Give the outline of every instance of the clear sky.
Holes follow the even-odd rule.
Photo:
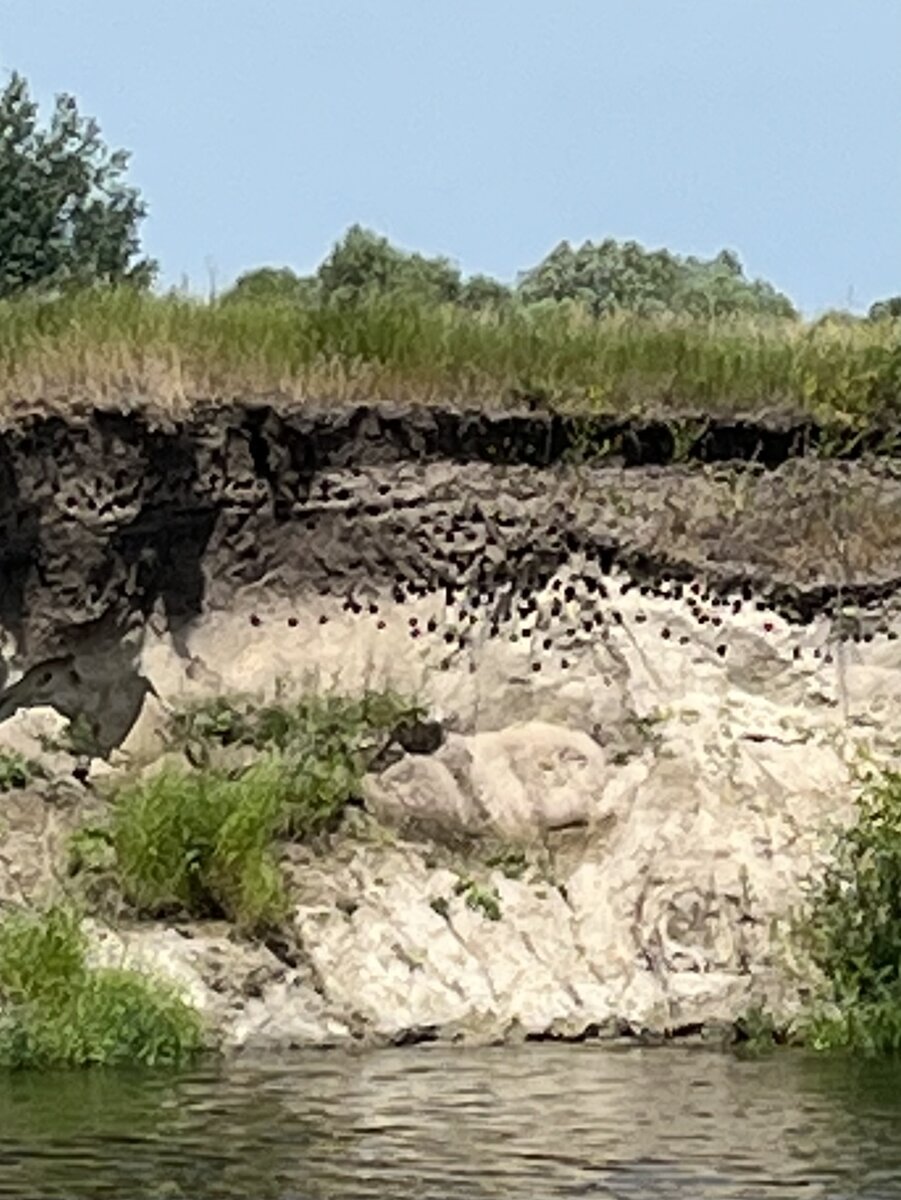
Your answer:
[[[268,264],[312,270],[351,222],[369,225],[408,249],[448,255],[467,272],[483,271],[509,281],[561,241],[616,237],[708,257],[724,246],[737,250],[751,275],[767,277],[810,313],[834,306],[864,308],[875,298],[901,291],[901,0],[344,0],[0,0],[0,82],[15,68],[26,76],[45,116],[56,92],[74,93],[84,114],[96,117],[107,145],[132,151],[129,177],[148,201],[150,215],[142,227],[145,249],[160,260],[166,287],[187,276],[193,291],[207,291],[212,263],[220,290],[247,268]]]

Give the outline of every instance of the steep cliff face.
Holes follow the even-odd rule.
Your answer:
[[[46,419],[5,431],[0,451],[0,740],[42,705],[89,719],[99,751],[153,757],[161,712],[189,695],[311,687],[351,691],[388,684],[420,695],[443,726],[442,744],[389,765],[366,782],[368,814],[398,832],[391,848],[358,831],[323,859],[286,847],[304,967],[254,959],[245,969],[266,977],[248,1000],[234,965],[235,1006],[219,1015],[236,1040],[349,1038],[357,1023],[393,1039],[419,1029],[562,1030],[687,1027],[732,1017],[760,991],[791,1009],[769,935],[822,853],[824,822],[853,814],[850,766],[860,740],[890,759],[901,706],[896,594],[901,575],[901,479],[892,460],[832,462],[790,456],[805,431],[710,426],[674,465],[672,434],[662,425],[611,427],[616,453],[588,465],[568,424],[537,412],[491,417],[427,410],[362,409],[290,414],[241,407],[198,410],[189,423],[151,428],[136,414],[96,414],[78,424]],[[143,955],[183,979],[218,1012],[220,942],[146,927],[129,935]],[[536,860],[521,879],[479,862],[481,886],[497,889],[502,919],[490,919],[455,888],[468,867],[428,847],[483,836],[526,849]],[[45,854],[59,831],[38,797],[14,812],[0,895],[34,888],[41,870],[15,870],[30,855]]]
[[[810,432],[713,425],[693,443],[695,461],[667,467],[673,437],[659,424],[594,429],[594,444],[617,439],[618,455],[596,466],[578,466],[573,429],[559,418],[536,414],[489,416],[431,410],[341,410],[280,415],[267,408],[199,409],[190,423],[150,428],[138,414],[97,413],[75,424],[52,418],[15,426],[0,435],[0,689],[0,712],[50,697],[72,709],[93,705],[105,749],[122,737],[143,696],[132,667],[147,624],[165,631],[184,652],[187,632],[204,613],[227,610],[251,594],[263,604],[278,597],[341,597],[353,612],[364,594],[382,592],[388,601],[444,595],[443,635],[453,610],[490,631],[533,599],[562,566],[599,581],[616,563],[646,586],[703,578],[710,594],[742,588],[794,620],[805,621],[842,603],[878,603],[891,595],[901,574],[901,484],[889,468],[784,458]],[[115,711],[91,701],[115,679]],[[738,462],[756,456],[756,464],[739,471]]]

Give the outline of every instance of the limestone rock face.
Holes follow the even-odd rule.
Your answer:
[[[622,780],[597,743],[583,731],[571,730],[545,722],[531,721],[495,732],[478,733],[470,737],[451,735],[435,756],[407,756],[383,772],[365,779],[364,798],[374,813],[382,818],[398,820],[409,817],[451,829],[489,832],[526,843],[541,839],[548,831],[571,828],[596,829],[622,807]]]
[[[475,830],[485,823],[473,796],[466,795],[447,765],[434,757],[408,755],[379,774],[367,775],[363,781],[363,797],[368,809],[383,820],[402,824],[407,820],[417,820],[448,829]]]
[[[84,715],[103,749],[79,794],[54,785],[0,792],[0,901],[36,902],[58,882],[66,831],[99,805],[99,784],[124,767],[156,771],[168,712],[186,701],[235,692],[259,696],[390,688],[418,698],[442,732],[364,780],[365,821],[324,848],[283,846],[299,965],[204,926],[183,934],[162,924],[91,933],[98,949],[181,980],[232,1046],[323,1044],[347,1038],[578,1036],[587,1031],[675,1029],[730,1021],[754,998],[790,1015],[799,993],[783,970],[778,930],[826,853],[829,823],[854,819],[853,757],[861,745],[886,764],[897,760],[901,707],[898,588],[901,577],[901,481],[892,463],[784,462],[795,433],[757,431],[767,464],[737,468],[726,449],[747,456],[751,429],[707,429],[704,463],[657,466],[661,430],[608,428],[628,457],[578,469],[566,461],[568,427],[551,413],[492,415],[366,407],[294,412],[225,406],[154,428],[141,416],[97,412],[78,422],[34,420],[0,432],[0,751],[42,754],[52,780],[71,778],[76,758],[47,752],[41,733]]]
[[[66,844],[70,832],[91,814],[91,798],[73,775],[78,759],[65,746],[66,720],[51,707],[24,708],[0,723],[0,773],[4,778],[0,791],[0,903],[21,904],[41,903],[55,894],[65,870]],[[9,769],[16,763],[25,770],[22,779]]]
[[[350,1040],[350,1030],[332,1013],[305,971],[284,966],[266,947],[249,945],[234,938],[228,928],[211,923],[184,926],[179,929],[141,925],[114,930],[92,921],[87,923],[91,965],[127,967],[170,982],[205,1017],[221,1045],[237,1050],[285,1049],[308,1045],[336,1045]]]
[[[296,927],[329,999],[386,1039],[420,1031],[486,1040],[518,1035],[579,1036],[587,1032],[654,1031],[728,1025],[757,1001],[789,1020],[798,1010],[798,993],[787,986],[772,928],[800,898],[801,881],[821,862],[828,824],[852,819],[854,810],[847,758],[830,737],[784,729],[778,709],[756,700],[751,709],[673,721],[664,730],[657,753],[611,770],[601,750],[585,736],[534,722],[496,733],[452,737],[433,759],[409,757],[371,785],[396,801],[383,812],[432,814],[451,831],[466,820],[466,802],[480,805],[481,827],[548,852],[513,879],[489,861],[438,865],[429,849],[416,841],[346,846],[342,854],[298,867]],[[555,804],[554,783],[562,777],[563,804]]]
[[[533,721],[495,732],[482,732],[472,736],[470,785],[476,801],[496,830],[512,838],[530,840],[551,830],[573,827],[592,828],[616,811],[604,802],[604,793],[615,772],[599,746],[584,732],[562,728],[545,722]]]

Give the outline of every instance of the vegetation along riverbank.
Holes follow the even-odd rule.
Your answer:
[[[354,225],[309,277],[281,267],[249,271],[222,295],[157,294],[134,233],[144,208],[98,140],[64,103],[46,140],[18,75],[0,99],[0,178],[13,198],[0,227],[0,1061],[6,1067],[179,1062],[206,1052],[253,1053],[308,1046],[694,1037],[757,1048],[778,1043],[889,1052],[901,1038],[899,797],[901,514],[901,323],[897,299],[808,321],[774,285],[749,278],[731,250],[705,260],[612,240],[560,246],[511,284],[461,273],[450,261],[407,252]]]

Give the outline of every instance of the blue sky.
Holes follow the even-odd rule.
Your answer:
[[[351,222],[371,226],[409,249],[446,254],[468,272],[483,271],[509,280],[564,239],[633,238],[648,246],[708,256],[725,246],[737,250],[749,271],[781,286],[809,313],[901,292],[901,0],[357,0],[152,0],[0,0],[0,81],[14,68],[26,76],[45,116],[56,92],[74,93],[84,114],[98,118],[106,144],[132,151],[129,176],[147,199],[151,215],[142,227],[145,249],[160,260],[166,287],[187,276],[194,291],[207,291],[212,264],[220,290],[244,270],[267,263],[311,271]]]

